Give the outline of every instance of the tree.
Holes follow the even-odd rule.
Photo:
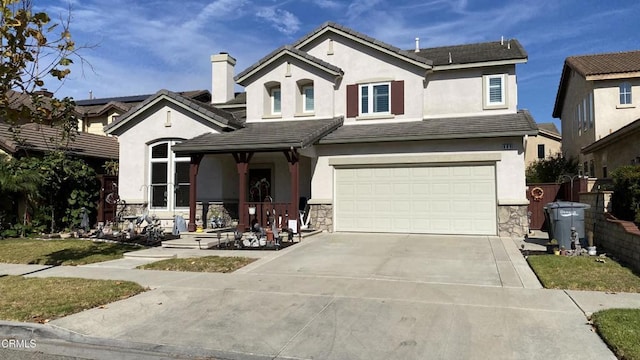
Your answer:
[[[558,182],[561,175],[577,174],[578,170],[578,160],[574,158],[566,158],[560,153],[557,154],[548,158],[538,160],[531,164],[529,166],[526,170],[526,179],[527,183],[553,183]]]
[[[41,226],[47,222],[51,230],[74,226],[79,219],[80,207],[95,208],[95,198],[98,187],[93,169],[89,168],[84,161],[72,158],[65,152],[77,132],[78,124],[74,101],[70,98],[57,99],[45,89],[45,80],[58,81],[60,85],[69,74],[73,56],[86,63],[78,54],[69,30],[70,16],[55,23],[46,12],[34,12],[32,0],[2,0],[0,7],[2,18],[0,22],[0,120],[9,124],[15,142],[19,145],[24,142],[20,135],[21,124],[29,122],[57,129],[56,136],[42,135],[48,150],[44,155],[32,156],[24,150],[20,155],[4,161],[0,166],[0,194],[12,196],[27,205],[33,202],[34,223]],[[13,218],[12,211],[2,213],[0,208],[0,218]],[[15,218],[12,227],[24,226],[23,220],[16,224]]]
[[[69,67],[73,62],[71,57],[79,57],[69,31],[69,18],[52,24],[50,16],[43,12],[33,12],[32,0],[2,0],[1,6],[0,35],[1,39],[0,56],[0,119],[9,124],[16,140],[20,141],[20,123],[25,121],[59,127],[61,136],[55,142],[67,142],[72,139],[77,126],[72,98],[65,98],[61,100],[41,95],[46,91],[44,78],[63,80],[71,73]],[[51,144],[53,149],[60,144]]]

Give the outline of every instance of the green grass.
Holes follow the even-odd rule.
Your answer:
[[[78,279],[74,278],[28,278],[17,276],[2,276],[0,280],[0,319],[12,321],[31,322],[43,322],[68,315],[130,297],[146,290],[136,283],[125,281]]]
[[[251,263],[258,259],[242,257],[231,257],[208,256],[204,257],[172,259],[163,260],[139,266],[140,269],[159,270],[181,271],[194,272],[218,272],[227,273],[232,272]]]
[[[627,292],[636,293],[640,292],[640,278],[629,269],[608,258],[604,258],[605,263],[597,262],[596,257],[582,256],[573,257],[549,255],[536,255],[528,257],[528,262],[542,283],[545,288],[555,289],[584,290],[616,292]]]
[[[611,309],[609,310],[604,310],[594,313],[591,318],[598,332],[603,339],[615,353],[619,359],[634,360],[640,360],[640,309]]]
[[[15,239],[7,239],[5,240],[0,240],[0,263],[29,264],[56,265],[80,265],[122,258],[122,254],[129,251],[142,249],[136,246],[116,243],[96,242],[78,239],[68,240]]]

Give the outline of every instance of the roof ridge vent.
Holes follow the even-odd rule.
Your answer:
[[[502,47],[504,44],[504,36],[501,36],[501,41],[500,42]]]
[[[417,54],[420,50],[420,45],[419,43],[420,39],[421,38],[417,37],[415,39],[415,51]]]

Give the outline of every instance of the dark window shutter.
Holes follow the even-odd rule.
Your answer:
[[[404,80],[398,81],[391,81],[391,113],[397,115],[404,114]]]
[[[346,94],[347,97],[346,116],[350,118],[358,116],[358,85],[354,84],[355,85],[347,85]]]

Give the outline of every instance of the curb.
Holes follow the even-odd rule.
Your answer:
[[[95,359],[113,359],[113,353],[126,354],[133,359],[190,359],[194,358],[201,359],[232,360],[262,360],[273,359],[273,356],[253,354],[238,353],[187,346],[180,346],[145,343],[107,338],[100,338],[87,336],[53,325],[4,321],[0,321],[0,339],[35,340],[46,348],[61,348],[65,353],[58,355],[75,356],[86,356],[88,352]],[[42,349],[14,349],[21,351],[42,351]]]

